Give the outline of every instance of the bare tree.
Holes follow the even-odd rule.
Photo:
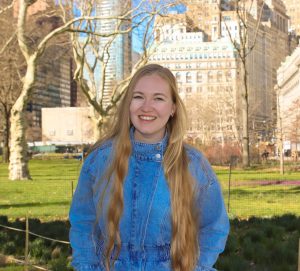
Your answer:
[[[203,101],[207,101],[207,97],[201,93],[193,93],[185,95],[183,99],[187,109],[188,121],[188,132],[193,134],[194,133],[197,135],[196,140],[200,142],[204,145],[210,144],[213,136],[213,132],[212,129],[216,121],[216,116],[214,111],[208,102],[200,102]]]
[[[158,4],[154,1],[148,1],[142,0],[136,6],[131,8],[128,1],[123,3],[129,7],[121,16],[113,21],[116,29],[114,33],[109,32],[101,35],[90,33],[90,29],[97,29],[97,23],[86,25],[85,31],[86,35],[83,39],[78,30],[82,25],[77,25],[77,30],[71,34],[71,38],[73,45],[74,58],[77,66],[74,77],[78,81],[81,88],[94,110],[95,135],[97,139],[103,129],[116,105],[121,98],[129,83],[132,76],[138,68],[146,64],[151,54],[151,48],[153,41],[154,24],[156,16],[165,16],[169,7],[176,5],[175,1],[168,2],[166,1],[162,4]],[[131,71],[127,73],[124,79],[115,82],[111,88],[107,89],[106,82],[106,71],[110,62],[111,54],[111,45],[122,35],[130,34],[134,33],[139,35],[140,40],[140,57],[132,67]],[[109,93],[109,97],[107,99],[107,90]],[[87,12],[82,9],[81,12]]]
[[[283,175],[284,173],[284,158],[283,141],[283,136],[282,117],[282,109],[281,109],[279,97],[280,97],[280,88],[277,84],[275,87],[275,88],[277,100],[277,139],[278,149],[280,161],[280,174]]]
[[[296,99],[298,100],[295,100],[289,109],[288,112],[289,117],[290,121],[289,131],[289,135],[288,135],[290,139],[292,144],[294,143],[295,148],[293,149],[292,147],[292,155],[297,162],[298,158],[298,154],[299,150],[298,151],[298,146],[300,142],[300,99]]]
[[[212,93],[194,93],[187,95],[184,99],[187,108],[189,119],[189,126],[191,131],[196,128],[196,133],[201,135],[201,140],[202,144],[210,144],[213,138],[218,138],[218,139],[223,147],[228,140],[239,143],[239,137],[237,127],[238,123],[238,119],[236,119],[236,108],[234,94],[231,87],[227,87],[220,92],[221,87]]]
[[[241,77],[242,79],[240,87],[241,95],[241,110],[242,114],[241,118],[242,128],[242,154],[243,166],[246,167],[250,166],[249,143],[250,145],[249,134],[249,87],[248,83],[249,79],[248,64],[248,59],[256,44],[257,36],[258,34],[262,16],[264,4],[264,0],[262,0],[259,6],[259,12],[256,22],[255,20],[254,24],[250,14],[255,1],[251,0],[232,0],[231,4],[234,9],[237,22],[238,30],[238,38],[232,37],[229,27],[225,20],[224,22],[226,29],[231,41],[235,48],[238,54],[239,59],[241,63]]]
[[[97,100],[96,90],[89,86],[84,77],[85,68],[89,74],[92,74],[94,65],[90,65],[86,59],[86,54],[85,47],[95,48],[96,41],[94,37],[104,38],[108,38],[108,44],[104,46],[105,50],[101,52],[95,49],[96,61],[101,61],[101,70],[105,69],[109,57],[104,57],[104,52],[109,53],[108,48],[114,38],[119,35],[130,33],[136,25],[140,25],[146,22],[145,29],[151,28],[151,18],[160,13],[164,13],[166,8],[170,6],[170,3],[156,9],[157,1],[141,1],[141,3],[146,3],[147,10],[138,11],[142,4],[130,9],[123,14],[112,16],[93,16],[94,1],[78,1],[77,8],[82,12],[74,17],[72,13],[75,1],[59,1],[63,23],[59,26],[52,30],[43,37],[33,47],[31,38],[26,31],[26,26],[28,18],[28,8],[37,0],[19,0],[18,10],[17,36],[20,49],[26,61],[26,70],[22,80],[22,89],[18,98],[12,107],[11,118],[11,152],[9,168],[9,178],[12,180],[26,180],[31,178],[29,173],[27,151],[27,145],[25,136],[26,126],[25,112],[27,104],[31,96],[36,78],[36,67],[47,46],[54,38],[63,33],[69,32],[73,33],[72,40],[74,47],[74,53],[77,66],[75,77],[80,83],[81,87],[89,101],[99,115],[99,123],[104,123],[103,117],[107,116],[109,111],[114,108],[121,96],[129,81],[130,76],[124,80],[117,84],[117,86],[112,92],[110,102],[104,109],[102,101]],[[114,30],[109,33],[98,33],[94,23],[98,20],[116,20],[119,22]],[[86,35],[86,40],[80,45],[75,33],[82,33]],[[136,14],[141,17],[144,13],[146,18],[139,21],[133,21],[133,25],[127,22],[134,17],[138,18]],[[146,50],[140,60],[136,68],[146,62],[147,56]],[[144,45],[147,49],[147,41],[151,40],[147,33]],[[93,74],[89,79],[92,83]]]
[[[0,116],[1,122],[0,130],[2,135],[3,151],[2,162],[8,162],[10,153],[9,144],[10,122],[11,108],[19,93],[21,84],[19,76],[21,72],[23,61],[23,59],[18,48],[14,26],[12,22],[12,6],[15,1],[3,1],[5,2],[0,4],[0,37],[1,35],[0,44],[0,65],[2,73],[0,84]]]

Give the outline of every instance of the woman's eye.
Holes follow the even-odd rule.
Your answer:
[[[142,99],[143,97],[139,95],[135,95],[134,94],[133,99]]]
[[[155,100],[159,101],[163,101],[165,100],[161,97],[156,97]]]

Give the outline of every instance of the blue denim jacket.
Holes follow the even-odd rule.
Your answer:
[[[167,136],[160,142],[156,144],[147,144],[134,141],[131,132],[132,151],[129,162],[128,174],[124,183],[124,209],[120,224],[120,231],[122,243],[120,255],[115,263],[114,270],[119,271],[171,271],[170,252],[171,230],[170,195],[162,166],[163,157],[167,144]],[[70,240],[73,252],[72,266],[78,271],[104,271],[104,258],[105,228],[105,223],[108,200],[107,193],[102,207],[103,211],[97,224],[95,224],[97,203],[103,188],[99,182],[111,160],[113,145],[110,141],[93,151],[86,159],[83,165],[72,203],[69,216],[71,225],[70,234]],[[195,271],[212,271],[218,256],[224,249],[229,229],[229,222],[222,196],[220,186],[214,173],[209,164],[201,153],[189,146],[185,146],[190,161],[189,166],[192,176],[197,180],[197,201],[200,211],[200,226],[199,233],[200,255]]]

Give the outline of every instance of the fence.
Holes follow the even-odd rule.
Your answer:
[[[29,220],[27,216],[26,217],[25,222],[26,228],[25,226],[25,230],[18,228],[12,227],[8,227],[10,226],[0,224],[0,228],[3,230],[7,230],[20,233],[20,232],[25,234],[25,238],[24,247],[25,245],[24,252],[24,260],[18,259],[10,256],[10,261],[12,261],[16,263],[24,266],[24,271],[28,271],[28,267],[34,267],[35,269],[42,270],[46,270],[50,271],[49,269],[38,265],[30,260],[29,240],[29,236],[33,236],[45,240],[66,245],[70,245],[70,242],[61,240],[55,239],[38,234],[35,233],[29,230]]]
[[[224,200],[230,216],[234,217],[247,218],[251,216],[269,217],[274,216],[280,216],[287,213],[293,213],[300,217],[300,173],[298,169],[300,168],[300,163],[294,163],[287,166],[285,175],[280,175],[278,165],[271,164],[252,170],[244,171],[230,166],[226,167],[214,167],[223,190]],[[31,167],[32,181],[14,182],[7,180],[7,171],[6,166],[0,165],[0,215],[4,215],[13,219],[27,216],[28,214],[30,218],[38,218],[45,221],[62,220],[67,220],[69,208],[80,171],[81,161],[70,160],[52,161],[31,161]],[[42,270],[49,270],[40,264],[32,263],[25,255],[29,255],[28,244],[30,241],[30,236],[47,240],[48,237],[29,230],[29,225],[28,230],[20,229],[19,233],[27,235],[27,245],[24,244],[24,258],[20,259],[13,259],[17,262],[26,266],[30,266]],[[18,227],[8,227],[4,225],[0,225],[0,233],[5,227],[6,231],[17,231]],[[58,235],[53,238],[50,238],[51,242],[60,242]],[[68,246],[68,242],[64,241],[66,246]]]

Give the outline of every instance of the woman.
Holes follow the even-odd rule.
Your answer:
[[[76,270],[110,270],[125,271],[129,270],[162,271],[168,270],[183,271],[212,271],[218,256],[224,249],[229,229],[229,222],[218,181],[209,164],[200,152],[183,143],[183,137],[185,132],[186,116],[184,105],[178,94],[176,81],[171,71],[156,64],[151,64],[141,68],[135,73],[121,102],[112,128],[109,134],[97,143],[84,162],[70,211],[70,240],[73,251],[73,259],[72,264]]]

